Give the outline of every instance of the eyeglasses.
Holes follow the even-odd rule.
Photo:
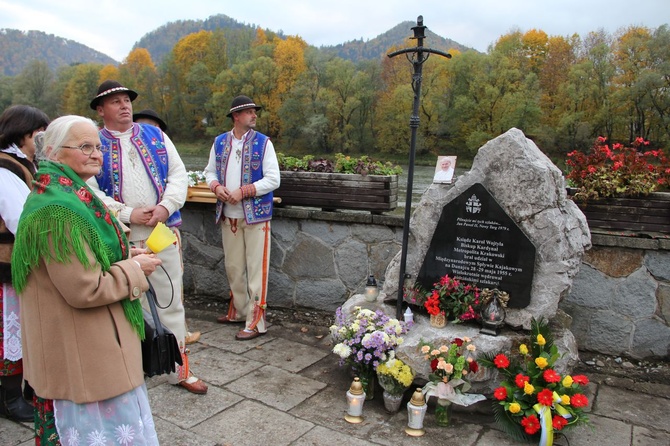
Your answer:
[[[102,151],[102,146],[100,145],[94,145],[86,143],[79,146],[75,146],[61,145],[60,147],[64,148],[73,149],[77,149],[81,150],[82,153],[87,156],[91,156],[94,151],[96,150],[100,152]]]

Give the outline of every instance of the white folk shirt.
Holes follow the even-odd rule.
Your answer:
[[[125,132],[109,131],[114,137],[119,138],[121,149],[123,183],[122,188],[124,203],[117,202],[100,190],[95,177],[90,178],[87,183],[112,211],[118,212],[118,217],[121,222],[129,225],[131,230],[129,240],[134,242],[146,240],[154,228],[152,227],[130,223],[130,216],[134,208],[152,206],[157,203],[156,190],[146,170],[139,154],[130,140],[132,133],[132,127]],[[186,200],[188,184],[187,172],[175,146],[166,134],[163,134],[169,163],[168,178],[162,199],[158,204],[165,207],[170,215],[181,208]]]
[[[263,178],[253,183],[256,189],[256,196],[262,196],[278,188],[280,184],[280,173],[277,159],[274,147],[271,140],[268,138],[266,146],[262,165],[263,171]],[[228,132],[232,136],[231,147],[231,152],[228,158],[228,163],[226,167],[225,180],[225,187],[232,192],[242,186],[242,160],[236,156],[236,152],[242,153],[243,146],[243,142],[248,132],[243,135],[241,139],[237,139],[232,132]],[[216,169],[216,148],[214,143],[210,151],[209,160],[204,172],[205,178],[208,185],[213,181],[218,181],[218,177]],[[230,218],[245,218],[242,202],[233,205],[229,203],[224,203],[223,212],[224,216]]]

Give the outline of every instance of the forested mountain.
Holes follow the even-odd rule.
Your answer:
[[[249,25],[241,23],[223,14],[211,16],[204,20],[181,20],[167,23],[156,29],[144,35],[132,48],[144,48],[148,50],[151,55],[152,59],[156,64],[160,64],[165,56],[169,53],[177,42],[182,38],[188,35],[202,30],[213,31],[217,29],[230,30],[242,30],[251,31],[255,29],[256,25],[251,24]]]
[[[362,39],[354,40],[338,45],[321,47],[321,50],[330,54],[355,62],[366,60],[376,59],[388,53],[390,48],[395,46],[404,47],[416,45],[416,41],[412,40],[408,46],[408,39],[412,34],[411,28],[417,24],[415,22],[405,21],[373,39],[366,41]],[[427,38],[424,41],[424,46],[445,52],[454,49],[464,52],[472,49],[460,44],[456,41],[439,36],[433,32],[428,28],[425,33]]]
[[[0,34],[0,74],[11,76],[18,74],[33,60],[45,61],[52,70],[64,66],[80,63],[118,64],[119,62],[106,55],[77,42],[39,31],[30,31],[26,32],[12,29],[1,29]],[[211,31],[221,29],[230,35],[236,34],[241,46],[246,46],[255,34],[256,25],[241,23],[223,14],[218,14],[203,20],[181,20],[168,23],[146,34],[134,45],[133,49],[144,48],[148,50],[155,64],[160,64],[178,41],[188,35],[202,30]],[[360,39],[333,46],[320,47],[322,52],[356,62],[367,60],[378,59],[386,54],[393,46],[402,47],[408,46],[408,38],[415,23],[408,21],[399,24],[388,31],[368,41]],[[427,29],[425,46],[447,52],[453,48],[463,52],[471,49],[450,39],[444,38]],[[277,32],[265,29],[266,33],[285,37],[281,31]],[[235,39],[229,39],[229,52],[235,45]]]
[[[39,31],[23,31],[11,29],[0,29],[0,73],[9,76],[17,75],[32,61],[37,60],[46,62],[50,69],[54,70],[62,66],[83,63],[117,64],[118,62],[106,55],[74,41]]]

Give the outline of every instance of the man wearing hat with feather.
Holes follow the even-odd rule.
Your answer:
[[[261,108],[251,98],[242,95],[234,98],[228,115],[232,120],[234,129],[218,136],[211,149],[208,164],[204,171],[207,183],[217,198],[216,213],[216,222],[221,225],[226,271],[230,289],[230,300],[228,313],[218,318],[219,323],[239,323],[245,326],[235,336],[237,340],[249,340],[265,334],[267,330],[265,318],[270,256],[271,232],[270,222],[273,208],[273,192],[280,184],[279,168],[273,144],[267,136],[255,130],[257,113]]]

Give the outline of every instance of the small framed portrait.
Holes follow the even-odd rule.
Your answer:
[[[453,181],[456,162],[457,156],[438,156],[433,181],[435,183],[452,183]]]

